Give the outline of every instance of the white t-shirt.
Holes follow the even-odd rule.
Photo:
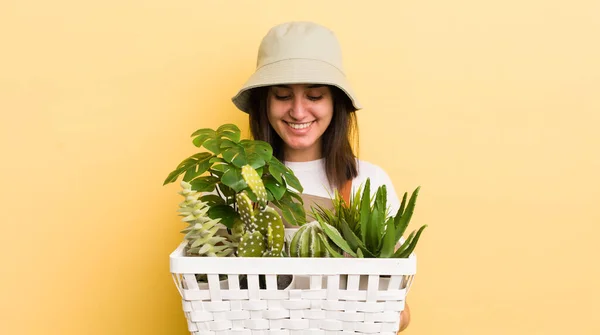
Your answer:
[[[305,194],[313,195],[327,198],[331,198],[334,194],[329,184],[325,171],[325,159],[319,159],[314,161],[304,162],[284,162],[294,173],[299,180],[304,189]],[[379,186],[386,185],[387,197],[387,204],[391,215],[395,215],[400,206],[400,201],[391,181],[386,172],[378,166],[362,160],[357,160],[358,164],[358,175],[352,182],[352,189],[351,194],[353,195],[359,187],[365,183],[367,178],[370,178],[370,187],[373,198]]]

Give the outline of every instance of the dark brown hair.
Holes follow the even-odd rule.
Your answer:
[[[352,145],[354,141],[354,149],[358,152],[358,127],[355,112],[356,110],[348,96],[341,90],[334,86],[329,86],[333,97],[333,116],[330,124],[322,136],[322,153],[325,160],[325,170],[330,186],[340,190],[347,181],[355,178],[358,174],[356,158]],[[267,103],[269,87],[260,87],[251,90],[249,119],[251,135],[254,139],[268,142],[273,148],[273,155],[281,161],[284,161],[284,151],[283,141],[270,124],[267,114]]]

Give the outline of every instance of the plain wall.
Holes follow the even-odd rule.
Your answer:
[[[292,20],[312,20],[334,29],[342,44],[348,76],[365,108],[359,112],[361,157],[386,169],[399,193],[422,187],[411,229],[428,223],[418,248],[418,274],[408,299],[414,317],[406,334],[599,334],[600,271],[598,266],[600,226],[600,132],[600,1],[301,1],[202,1],[198,0],[0,1],[0,261],[0,334],[187,334],[179,296],[169,274],[168,255],[183,238],[179,231],[185,226],[177,215],[178,185],[161,186],[165,177],[182,160],[197,151],[189,137],[195,129],[236,122],[247,133],[247,116],[235,109],[230,99],[254,69],[258,44],[271,25]]]

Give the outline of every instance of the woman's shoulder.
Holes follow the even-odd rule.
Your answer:
[[[370,177],[372,183],[375,182],[383,182],[387,183],[390,179],[389,176],[384,169],[377,165],[367,161],[357,159],[357,163],[358,173],[357,179],[361,180],[365,180]]]

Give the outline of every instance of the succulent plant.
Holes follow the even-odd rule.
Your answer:
[[[355,257],[378,258],[406,258],[413,252],[422,232],[428,225],[423,225],[417,231],[413,231],[405,241],[395,250],[396,245],[401,239],[411,219],[420,187],[416,187],[407,204],[407,193],[404,194],[400,207],[395,216],[388,216],[386,201],[387,193],[385,185],[378,188],[374,199],[371,198],[370,187],[370,179],[366,179],[359,204],[355,202],[356,207],[350,206],[350,208],[360,209],[355,227],[349,225],[345,216],[349,212],[337,211],[333,213],[322,208],[313,209],[313,214],[317,219],[324,233],[319,235],[327,250],[335,257],[344,257],[330,245],[329,241],[351,256]],[[351,213],[352,218],[357,213]]]
[[[250,200],[247,192],[243,191],[236,195],[237,203],[237,207],[243,227],[243,234],[239,242],[238,249],[238,256],[245,257],[281,256],[284,245],[284,227],[283,222],[279,214],[271,207],[267,205],[266,192],[265,187],[258,173],[249,165],[242,166],[242,176],[252,191],[257,197],[258,202],[254,203]]]
[[[207,214],[209,208],[206,202],[199,200],[201,195],[199,192],[192,190],[191,185],[183,180],[181,183],[182,190],[178,193],[186,199],[180,203],[178,211],[183,218],[182,221],[186,222],[189,226],[181,232],[186,234],[184,238],[187,242],[186,250],[186,254],[197,256],[228,256],[234,251],[234,247],[229,240],[225,232],[225,236],[217,234],[219,230],[226,231],[219,223],[220,219],[211,219]]]
[[[319,236],[319,235],[324,233],[318,221],[313,221],[300,227],[293,237],[290,243],[290,250],[289,252],[291,257],[329,257],[330,253],[327,249],[324,243]]]

